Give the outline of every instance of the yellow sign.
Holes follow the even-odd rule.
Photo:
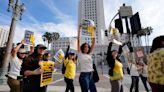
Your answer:
[[[59,49],[57,53],[55,54],[54,58],[60,63],[64,60],[64,56],[65,56],[63,51],[61,50],[63,49]]]
[[[52,61],[42,61],[38,64],[40,64],[41,68],[43,71],[42,75],[41,73],[41,78],[40,85],[41,87],[49,84],[52,83],[53,79],[53,74],[54,66],[54,62]]]
[[[94,38],[95,33],[95,31],[94,33],[95,29],[94,26],[88,26],[88,33],[90,33],[92,38],[93,36]]]
[[[30,37],[30,41],[33,46],[35,43],[35,39],[34,35],[31,35]]]

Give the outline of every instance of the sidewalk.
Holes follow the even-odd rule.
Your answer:
[[[64,92],[65,90],[65,86],[55,86],[49,85],[48,87],[48,91],[46,92]],[[9,88],[8,85],[0,85],[0,92],[9,92]],[[109,87],[109,89],[97,87],[97,92],[110,92],[111,89]],[[75,86],[75,92],[81,92],[80,86]],[[125,92],[127,92],[126,90]]]
[[[61,75],[57,76],[59,75],[55,75],[55,81],[50,85],[48,85],[48,87],[47,92],[64,92],[65,90],[65,83],[62,76]],[[111,86],[109,80],[108,75],[103,75],[99,74],[100,80],[97,84],[96,82],[97,92],[110,92],[111,90]],[[131,79],[129,75],[124,75],[123,85],[124,91],[125,92],[129,92],[130,85],[131,83]],[[78,80],[79,76],[80,75],[77,75],[74,81],[75,88],[75,92],[81,92],[81,88],[80,88]],[[9,88],[8,85],[0,85],[0,92],[9,92]],[[141,81],[140,81],[139,85],[139,89],[140,91],[138,92],[146,92]]]

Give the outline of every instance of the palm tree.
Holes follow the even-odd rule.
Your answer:
[[[149,47],[149,37],[150,35],[153,31],[152,32],[153,28],[152,27],[149,27],[145,28],[145,43],[147,43],[146,49],[147,47],[147,52],[148,54],[150,50]],[[146,41],[146,39],[147,39],[147,40]]]
[[[59,33],[55,32],[49,33],[51,32],[45,32],[42,37],[42,38],[45,43],[46,40],[48,44],[47,48],[48,47],[49,50],[49,46],[51,42],[52,44],[52,41],[56,41],[60,36]]]
[[[145,41],[147,53],[149,53],[149,47],[148,49],[149,41],[149,36],[152,32],[153,28],[151,27],[147,27],[145,28],[140,31],[138,31],[137,36],[140,41],[141,42],[142,42],[141,37],[144,36],[145,36]],[[141,46],[143,45],[141,44],[140,44]]]
[[[46,39],[43,34],[42,38],[44,42],[44,46],[45,45]]]
[[[55,41],[60,38],[60,37],[59,33],[55,32],[52,32],[52,37],[53,41]]]
[[[47,41],[48,45],[48,46],[47,46],[49,50],[49,44],[52,42],[52,34],[49,32],[45,32],[42,37],[44,42],[44,40]]]
[[[52,38],[53,42],[54,42],[59,39],[60,36],[59,33],[55,32],[52,32]]]

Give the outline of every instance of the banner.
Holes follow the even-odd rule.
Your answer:
[[[64,56],[65,56],[63,51],[61,50],[63,49],[59,49],[55,55],[54,58],[60,63],[64,60]]]
[[[43,69],[43,74],[41,74],[40,88],[41,87],[52,83],[53,79],[53,74],[54,66],[54,62],[52,61],[42,61],[38,63],[40,64],[42,71]]]

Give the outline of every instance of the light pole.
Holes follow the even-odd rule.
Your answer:
[[[2,79],[2,84],[3,82],[4,77],[5,79],[4,75],[6,74],[9,62],[9,59],[12,47],[14,35],[15,31],[17,18],[20,13],[20,21],[22,18],[22,13],[24,12],[25,8],[24,3],[20,4],[19,1],[20,0],[16,0],[16,2],[13,1],[15,0],[9,0],[8,8],[8,12],[10,12],[10,8],[12,8],[13,12],[12,10],[12,19],[10,27],[9,36],[7,42],[5,53],[2,64],[2,68],[0,70],[0,77],[1,77],[0,79]]]

